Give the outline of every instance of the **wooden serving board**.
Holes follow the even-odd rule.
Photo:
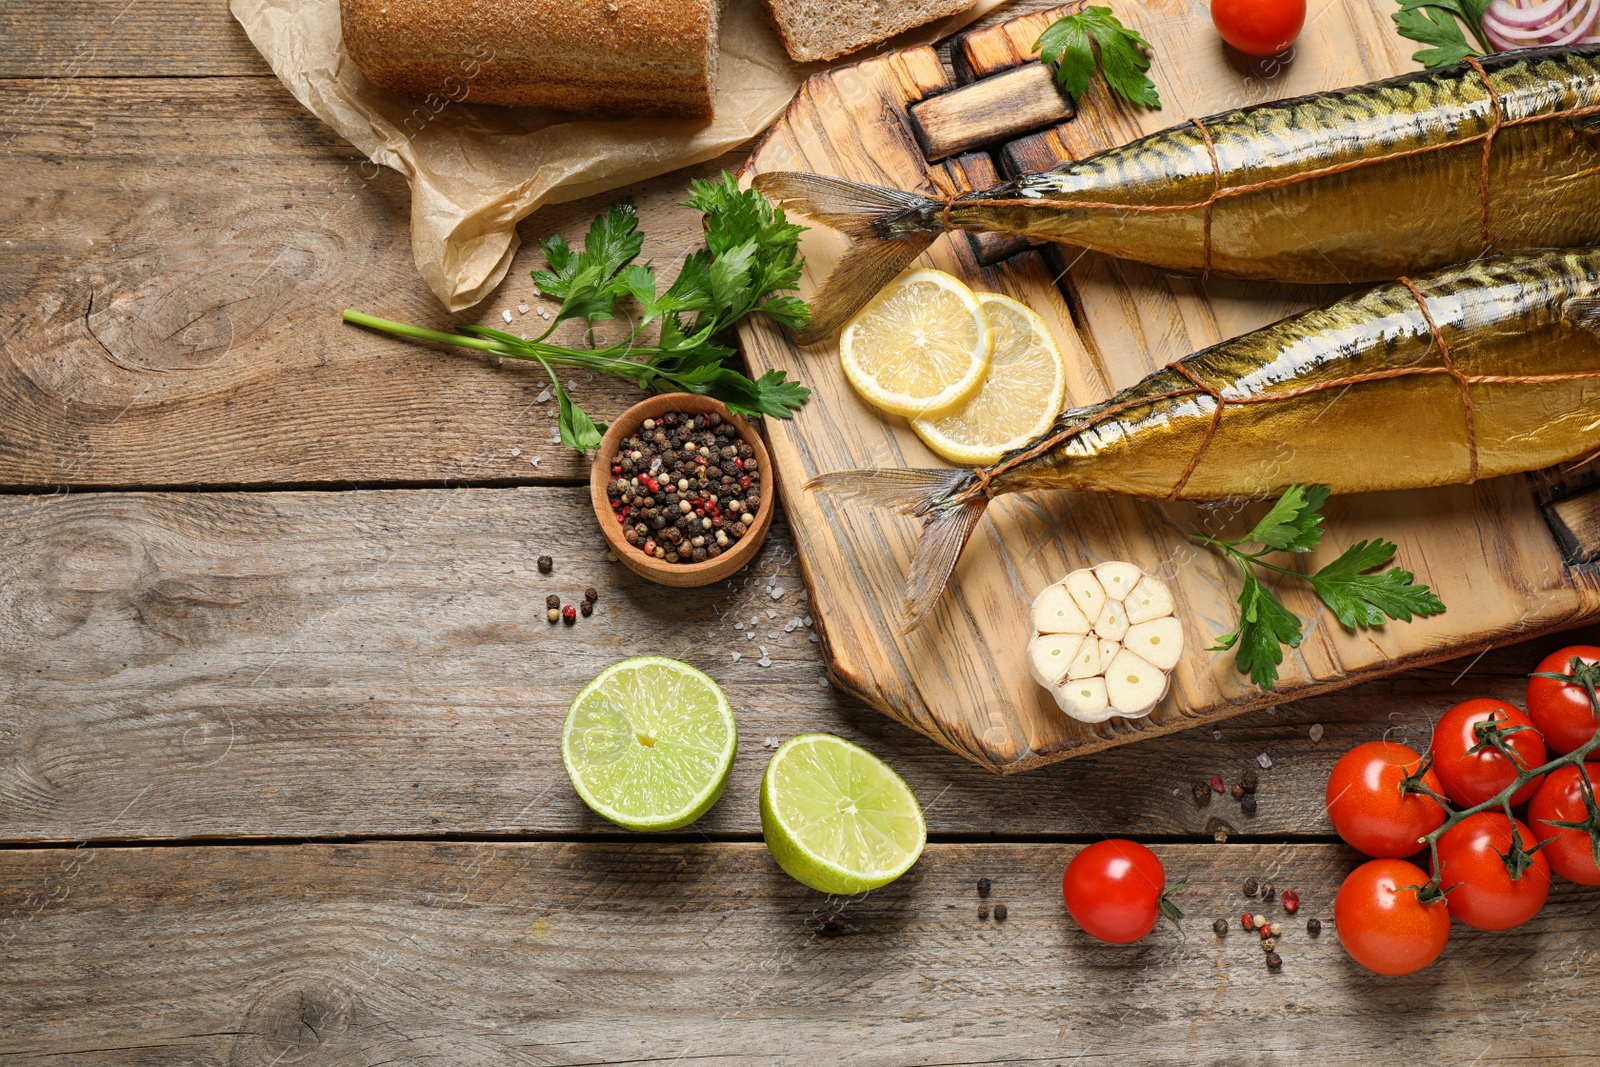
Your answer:
[[[1254,504],[1207,506],[1065,493],[1006,496],[990,507],[933,618],[913,635],[901,634],[902,583],[920,526],[910,517],[808,493],[803,484],[818,473],[856,467],[943,466],[904,423],[863,403],[847,385],[831,342],[802,349],[759,316],[741,328],[750,369],[784,368],[815,390],[811,402],[792,421],[767,420],[774,461],[834,682],[948,748],[998,772],[1011,773],[1098,749],[1214,721],[1245,711],[1575,624],[1600,612],[1600,494],[1592,471],[1547,472],[1446,489],[1342,498],[1329,507],[1325,545],[1305,562],[1315,569],[1354,540],[1381,536],[1399,543],[1398,561],[1435,589],[1449,607],[1441,617],[1357,632],[1345,630],[1297,583],[1282,590],[1286,604],[1308,623],[1303,644],[1287,656],[1276,691],[1263,693],[1235,671],[1232,654],[1206,651],[1235,622],[1238,579],[1220,559],[1189,541],[1191,531],[1242,532],[1261,510]],[[1068,8],[1034,14],[968,33],[952,47],[953,78],[932,47],[894,53],[815,75],[756,149],[744,172],[807,170],[929,193],[979,188],[1234,106],[1362,83],[1413,68],[1383,0],[1345,0],[1320,9],[1288,61],[1249,62],[1223,50],[1204,6],[1179,2],[1118,5],[1117,15],[1153,42],[1163,111],[1138,114],[1110,99],[1097,79],[1077,110],[1059,96],[1031,50],[1041,31]],[[1330,298],[1336,291],[1178,276],[1070,248],[953,233],[940,239],[920,261],[1028,303],[1049,322],[1069,359],[1068,402],[1088,404],[1191,352]],[[1072,569],[1110,559],[1129,560],[1173,583],[1186,626],[1186,650],[1168,698],[1148,717],[1088,726],[1065,717],[1027,671],[1028,607],[1036,592]],[[835,263],[845,239],[815,228],[804,236],[806,296]],[[1362,433],[1359,405],[1330,411]],[[1372,448],[1403,450],[1404,442],[1373,440]]]

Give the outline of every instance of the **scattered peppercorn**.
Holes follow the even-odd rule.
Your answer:
[[[1265,958],[1267,966],[1269,970],[1276,971],[1280,969],[1282,964],[1282,959],[1275,951],[1267,953]]]
[[[1253,877],[1248,877],[1243,884],[1243,889],[1244,895],[1252,898],[1256,896],[1259,887],[1257,880]]]
[[[1256,928],[1260,929],[1264,929],[1268,927],[1267,918],[1263,915],[1258,913],[1253,916],[1253,921]],[[1262,936],[1266,936],[1265,932]]]
[[[1196,780],[1192,787],[1192,794],[1197,804],[1203,805],[1209,802],[1211,794],[1209,786],[1204,780]]]
[[[588,601],[593,602],[598,599],[598,591],[592,586],[586,588],[584,592],[584,599]]]
[[[1242,914],[1241,919],[1241,926],[1246,932],[1254,930],[1255,926],[1254,917],[1247,912]]]
[[[1313,937],[1319,936],[1322,928],[1322,924],[1318,918],[1313,917],[1308,919],[1306,928],[1309,935]]]
[[[977,891],[980,897],[988,897],[992,884],[989,878],[985,877],[980,877],[977,881],[976,885]]]
[[[1261,887],[1261,899],[1266,902],[1270,902],[1275,899],[1276,891],[1274,884],[1270,882],[1266,882]]]
[[[1229,793],[1237,800],[1242,799],[1245,794],[1241,784],[1236,783],[1230,787]]]
[[[1299,896],[1297,892],[1293,890],[1285,890],[1282,894],[1282,901],[1285,911],[1291,914],[1295,913],[1298,909],[1299,905]]]
[[[547,555],[543,555],[537,558],[537,567],[539,572],[543,574],[550,574],[553,570],[553,558]]]
[[[558,622],[560,617],[560,612],[558,608],[552,608],[547,609],[547,618],[549,623],[554,624]]]
[[[594,608],[594,600],[585,599],[579,606],[579,611],[582,616],[586,618],[592,615]]]
[[[1275,922],[1270,923],[1270,931],[1273,937],[1280,936],[1283,928],[1281,922]]]
[[[1263,939],[1261,943],[1263,951],[1270,953],[1275,949],[1277,943],[1275,938],[1269,936]]]
[[[571,605],[567,605],[562,609],[561,614],[563,620],[569,627],[575,623],[577,616],[576,608]]]
[[[546,603],[547,609],[555,609],[559,610],[561,606],[561,601],[559,595],[551,594],[546,597]]]
[[[1241,809],[1244,814],[1249,815],[1254,815],[1257,810],[1257,802],[1255,796],[1247,793],[1241,800]]]
[[[1258,776],[1256,770],[1248,770],[1242,775],[1240,784],[1246,794],[1253,794],[1257,791],[1258,785]]]
[[[1225,791],[1224,779],[1219,775],[1213,775],[1210,780],[1210,787],[1212,791],[1219,794]]]
[[[981,920],[988,921],[990,914],[990,910],[988,904],[980,904],[978,908],[978,918]]]
[[[1226,920],[1217,917],[1213,924],[1213,928],[1214,932],[1218,937],[1222,937],[1226,935],[1228,929]]]
[[[1231,824],[1217,817],[1213,817],[1206,823],[1206,832],[1210,834],[1216,843],[1226,843],[1229,835],[1235,832]]]
[[[1272,936],[1270,924],[1257,921],[1257,929],[1262,940],[1266,940]],[[1259,920],[1261,916],[1255,917]]]
[[[993,911],[994,917],[997,922],[1002,922],[1006,921],[1008,913],[1007,907],[1004,903],[995,905]]]

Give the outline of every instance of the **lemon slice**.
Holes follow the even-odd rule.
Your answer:
[[[607,669],[585,687],[570,706],[561,737],[561,753],[570,780],[582,800],[598,814],[631,831],[650,832],[676,829],[695,821],[718,800],[727,782],[736,751],[737,731],[728,701],[714,681],[689,665],[661,656],[626,660]]]
[[[911,426],[933,451],[954,464],[985,467],[1045,432],[1063,407],[1066,373],[1064,358],[1047,324],[1030,308],[1007,296],[982,292],[977,298],[993,330],[994,344],[989,372],[978,392],[962,405],[943,414],[913,419]]]
[[[935,415],[960,406],[981,388],[990,365],[993,347],[993,333],[976,295],[958,279],[938,270],[918,269],[905,272],[889,284],[844,327],[838,343],[845,376],[864,399],[890,413],[911,417]]]
[[[764,839],[780,868],[814,890],[846,896],[879,888],[904,874],[916,861],[926,843],[926,826],[914,794],[891,768],[864,749],[834,735],[815,733],[793,737],[775,752],[764,775],[760,792],[760,811]]]

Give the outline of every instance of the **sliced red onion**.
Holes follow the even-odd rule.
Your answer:
[[[1558,18],[1531,27],[1509,24],[1500,19],[1493,5],[1485,11],[1481,21],[1482,26],[1491,28],[1499,35],[1509,40],[1528,42],[1550,42],[1568,32],[1568,24],[1588,13],[1592,13],[1596,0],[1583,0],[1568,9]],[[1582,23],[1582,32],[1588,32],[1588,23]]]

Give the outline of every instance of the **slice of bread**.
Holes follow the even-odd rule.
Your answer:
[[[828,60],[885,40],[904,31],[970,8],[976,0],[857,0],[851,4],[836,0],[763,0],[767,19],[775,27],[791,57],[800,62]]]

